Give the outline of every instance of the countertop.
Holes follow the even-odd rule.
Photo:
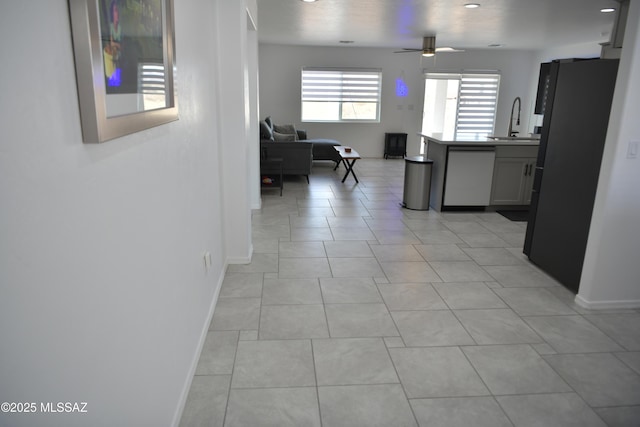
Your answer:
[[[433,143],[449,146],[477,146],[481,147],[496,146],[539,146],[540,142],[539,139],[487,139],[487,138],[474,141],[444,141],[427,134],[418,133],[418,135]]]

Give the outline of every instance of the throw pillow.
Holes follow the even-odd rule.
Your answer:
[[[260,124],[260,138],[263,139],[270,140],[274,140],[272,129],[267,125],[265,121],[261,121]]]
[[[274,139],[274,141],[279,142],[294,142],[297,140],[295,134],[285,134],[274,131],[273,133]]]
[[[287,124],[289,125],[274,125],[273,127],[273,131],[282,134],[288,134],[293,135],[295,139],[293,140],[297,140],[297,134],[295,126],[291,124]]]

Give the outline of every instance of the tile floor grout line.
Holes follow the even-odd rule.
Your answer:
[[[240,342],[239,338],[240,336],[240,330],[238,330],[238,341],[236,342],[236,346],[234,354],[234,359],[228,386],[226,403],[223,417],[223,421],[222,426],[226,425],[227,417],[229,411],[229,407],[231,398],[232,386],[235,372],[236,364]]]
[[[475,265],[484,271],[493,279],[490,282],[481,281],[492,292],[489,293],[506,306],[504,308],[494,309],[474,307],[456,309],[446,300],[438,289],[440,286],[442,290],[446,289],[446,285],[451,283],[467,284],[472,282],[445,282],[444,280],[435,284],[441,285],[437,287],[432,283],[431,286],[435,293],[443,301],[445,309],[390,310],[387,302],[384,298],[379,287],[383,285],[397,285],[398,283],[390,283],[387,273],[382,270],[382,258],[376,255],[372,250],[373,240],[365,240],[368,248],[374,254],[374,257],[384,276],[387,283],[378,283],[375,278],[372,279],[379,299],[382,301],[380,303],[366,302],[367,303],[349,302],[344,304],[382,304],[391,319],[398,335],[393,337],[375,335],[371,337],[382,341],[382,344],[385,346],[387,357],[391,359],[391,362],[404,393],[405,401],[408,402],[415,422],[419,423],[419,416],[410,403],[417,400],[425,400],[435,401],[441,397],[411,398],[410,400],[407,395],[406,384],[400,379],[396,364],[391,357],[391,353],[394,352],[395,347],[390,347],[389,345],[405,345],[397,348],[397,351],[402,351],[402,349],[431,349],[431,348],[456,347],[463,353],[466,361],[473,369],[491,395],[493,403],[498,405],[497,408],[506,419],[515,424],[515,419],[512,421],[506,410],[513,411],[513,406],[505,407],[495,397],[552,396],[560,393],[568,396],[577,396],[580,402],[600,420],[604,420],[596,409],[607,408],[640,407],[640,405],[607,405],[606,407],[592,407],[585,399],[573,386],[567,383],[569,391],[494,395],[478,372],[477,368],[474,366],[467,355],[462,349],[463,347],[476,348],[476,347],[497,347],[497,346],[524,345],[545,363],[550,369],[566,383],[565,378],[547,361],[547,356],[551,357],[566,358],[567,356],[584,355],[584,356],[603,354],[614,360],[621,366],[640,377],[640,373],[629,365],[630,359],[624,358],[624,361],[622,355],[634,353],[628,345],[623,345],[625,335],[618,335],[617,333],[615,338],[608,333],[594,322],[588,319],[587,316],[609,314],[608,312],[589,311],[576,308],[574,304],[571,304],[570,295],[562,292],[562,286],[556,283],[553,286],[541,282],[537,284],[533,280],[538,280],[537,277],[545,277],[544,272],[533,267],[524,258],[518,258],[517,247],[513,246],[511,240],[508,241],[497,231],[501,228],[488,225],[485,227],[485,223],[488,224],[494,218],[488,214],[473,214],[466,217],[459,213],[444,213],[436,216],[435,212],[418,213],[410,213],[401,212],[400,216],[391,213],[393,211],[384,207],[392,205],[394,198],[399,198],[394,195],[399,194],[401,186],[399,182],[397,184],[384,189],[384,185],[380,185],[386,179],[389,182],[395,178],[369,179],[370,174],[378,173],[378,176],[391,176],[391,174],[375,170],[379,168],[378,163],[371,163],[376,165],[362,169],[367,169],[358,173],[363,183],[356,190],[342,191],[338,190],[345,187],[338,183],[336,177],[332,177],[329,181],[324,180],[321,172],[317,182],[305,186],[286,185],[289,195],[295,200],[297,214],[295,214],[299,218],[302,218],[300,215],[304,210],[304,218],[315,218],[320,211],[306,210],[314,204],[312,194],[315,190],[312,187],[320,189],[318,191],[326,189],[333,193],[333,199],[355,200],[356,202],[365,206],[365,210],[369,216],[364,217],[364,213],[351,210],[353,203],[340,201],[335,203],[336,206],[331,203],[332,198],[327,200],[334,215],[332,218],[337,218],[334,224],[348,224],[350,220],[341,218],[358,218],[364,222],[369,232],[375,235],[374,228],[380,233],[376,236],[375,246],[384,246],[378,237],[384,236],[383,240],[392,239],[384,242],[392,245],[405,245],[400,242],[396,243],[395,239],[400,239],[403,230],[409,230],[421,243],[411,243],[410,246],[417,251],[416,247],[421,245],[437,246],[427,238],[432,232],[432,225],[429,225],[450,221],[453,228],[447,228],[446,225],[441,225],[458,238],[458,233],[453,232],[453,229],[461,231],[472,231],[474,226],[455,225],[454,222],[465,222],[465,219],[468,219],[470,223],[477,223],[479,226],[487,228],[490,233],[481,233],[487,235],[494,235],[506,242],[510,247],[497,247],[470,245],[461,240],[453,245],[466,254],[477,249],[495,249],[495,253],[510,253],[523,263],[514,265],[515,267],[523,266],[535,272],[535,277],[522,279],[516,277],[521,285],[513,286],[511,281],[504,285],[489,271],[500,271],[491,269],[491,267],[502,267],[502,265],[480,265],[480,259],[470,257]],[[462,328],[472,339],[475,344],[461,345],[458,346],[444,345],[439,346],[414,346],[414,347],[407,347],[403,337],[392,315],[395,312],[413,311],[414,312],[450,311],[458,323],[462,325]],[[478,341],[469,332],[468,327],[460,319],[456,313],[486,310],[494,310],[496,313],[498,310],[508,310],[531,330],[540,341],[536,344],[528,342],[522,343],[507,343],[478,344]],[[568,347],[576,351],[571,353],[566,352],[560,353],[528,322],[536,319],[549,319],[549,321],[580,316],[583,322],[591,326],[594,331],[598,331],[603,338],[608,340],[621,350],[599,351],[599,352],[576,350],[582,347]],[[529,295],[518,290],[541,289],[546,291],[554,299],[576,313],[553,313],[538,314],[538,312],[522,316],[514,309],[521,297],[513,299],[501,297],[499,292],[504,289],[505,291],[501,293],[515,295]],[[282,215],[283,211],[290,211],[286,208],[276,208],[277,204],[272,204],[271,199],[277,202],[277,199],[271,198],[268,203],[263,203],[263,208],[269,208],[269,212],[265,211],[265,215],[254,223],[252,221],[252,227],[265,230],[268,229],[270,225],[264,225],[279,222],[275,219],[278,215]],[[314,376],[315,377],[317,415],[320,417],[320,423],[323,425],[322,412],[320,407],[319,389],[322,387],[318,385],[318,372],[315,363],[314,338],[306,338],[311,341]],[[229,387],[227,391],[227,405],[225,407],[224,422],[227,423],[227,409],[230,407],[231,385],[235,374],[237,356],[239,349],[243,344],[239,341],[241,332],[235,329],[230,329],[239,333],[236,345],[233,370],[229,380]],[[266,272],[263,272],[259,312],[258,314],[257,340],[260,340],[263,300],[264,299],[264,281]],[[328,316],[326,311],[327,303],[321,285],[322,278],[316,277],[314,278],[319,288],[325,321],[329,332]],[[275,237],[277,249],[276,259],[278,260],[276,279],[282,273],[279,263],[281,242],[285,241],[283,237]],[[287,213],[289,242],[293,242],[291,234],[294,225],[293,213]],[[323,218],[333,239],[332,242],[336,242],[332,223],[324,215]],[[330,241],[322,239],[320,241],[324,250],[324,257],[329,263],[329,252],[327,251],[327,242]],[[622,311],[622,315],[637,316],[640,314],[640,309]],[[344,336],[339,338],[331,336],[330,332],[327,340],[350,340],[356,337]],[[315,219],[302,220],[296,224],[319,224],[321,222]],[[435,271],[426,257],[426,255],[419,251],[418,252],[424,263]],[[390,225],[387,230],[383,222],[388,222],[390,224],[401,223],[403,226],[400,230],[394,226]],[[578,343],[591,346],[588,336],[580,340]],[[611,320],[600,324],[605,326],[611,331]],[[368,196],[361,191],[364,189],[372,190]],[[299,340],[299,338],[281,339],[282,341]],[[412,230],[411,228],[424,228],[424,231]],[[310,201],[309,204],[297,202],[302,200]],[[387,343],[386,338],[393,338],[394,341]],[[333,272],[329,264],[329,272],[333,278]],[[362,386],[363,384],[353,384],[353,387]],[[349,256],[337,256],[339,258],[349,258]],[[437,273],[434,274],[442,280],[443,278]],[[366,206],[376,206],[370,210]],[[367,222],[365,218],[370,218],[372,222]],[[423,236],[423,238],[417,237],[417,233]],[[424,221],[424,223],[408,221]],[[304,232],[299,233],[299,236],[303,236]],[[368,179],[371,185],[367,187]],[[531,295],[537,294],[537,292],[531,292]],[[362,194],[356,194],[355,191],[361,192]],[[597,348],[597,340],[594,349]],[[336,301],[335,304],[342,305]],[[343,279],[349,281],[350,278]],[[521,286],[522,284],[527,284],[526,286]],[[440,262],[449,262],[444,260]],[[305,305],[305,304],[296,304],[296,305]],[[615,310],[612,314],[616,314]],[[283,387],[283,388],[291,388],[291,387]],[[516,274],[515,272],[509,274]],[[268,341],[268,340],[261,340],[261,341]],[[442,397],[444,399],[449,397]]]

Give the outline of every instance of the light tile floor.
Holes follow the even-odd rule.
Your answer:
[[[343,168],[334,172],[330,162],[316,162],[309,182],[294,177],[286,181],[282,198],[277,191],[263,190],[263,208],[253,213],[253,259],[250,265],[233,265],[228,268],[180,426],[350,426],[491,426],[640,426],[640,310],[593,312],[574,305],[572,294],[527,261],[521,250],[526,224],[510,221],[493,212],[446,213],[402,209],[404,160],[362,159],[354,166],[361,183],[356,185],[352,177],[342,184]]]

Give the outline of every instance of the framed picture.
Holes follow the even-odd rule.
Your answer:
[[[70,13],[83,138],[84,143],[99,143],[173,121],[178,119],[177,96],[174,83],[175,71],[173,9],[172,0],[69,0]]]

